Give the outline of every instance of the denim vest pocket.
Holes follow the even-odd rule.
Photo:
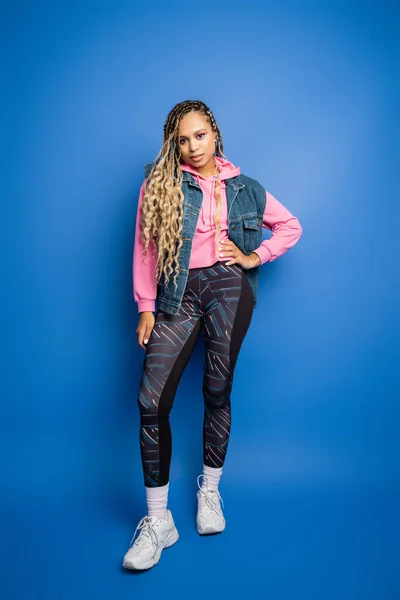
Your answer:
[[[259,246],[258,245],[260,224],[260,218],[257,216],[253,216],[251,217],[247,217],[243,219],[243,236],[245,251],[250,252]]]

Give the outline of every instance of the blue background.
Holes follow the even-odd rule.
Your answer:
[[[141,593],[155,597],[200,598],[210,595],[256,594],[276,600],[293,598],[386,600],[399,598],[398,552],[400,352],[398,226],[400,216],[398,174],[398,62],[399,8],[396,2],[176,2],[141,4],[114,2],[24,2],[3,4],[1,24],[2,84],[2,291],[1,295],[2,387],[0,434],[2,450],[0,592],[2,599],[139,598]],[[201,470],[203,340],[199,342],[182,379],[171,417],[174,437],[170,503],[181,537],[154,569],[138,575],[122,571],[121,562],[138,521],[146,512],[139,452],[137,394],[144,353],[136,343],[137,308],[132,295],[131,266],[136,209],[144,164],[154,159],[160,146],[164,119],[174,104],[186,99],[202,99],[212,108],[222,131],[227,158],[258,180],[300,219],[304,235],[293,249],[260,271],[259,303],[238,361],[233,392],[233,430],[221,487],[228,527],[222,535],[202,539],[195,530],[196,477]]]

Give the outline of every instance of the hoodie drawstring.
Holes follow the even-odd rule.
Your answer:
[[[210,224],[209,224],[212,228],[213,223],[212,204],[214,198],[216,181],[216,175],[214,175],[213,178],[212,182],[212,186],[210,198],[209,215],[210,213]],[[204,209],[203,211],[203,224],[206,225],[206,221],[204,217]]]

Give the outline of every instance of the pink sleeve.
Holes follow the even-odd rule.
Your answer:
[[[138,312],[150,311],[155,312],[155,302],[157,294],[157,284],[155,270],[157,259],[151,255],[154,246],[151,241],[148,247],[146,256],[142,255],[143,245],[140,239],[140,224],[141,210],[144,194],[144,181],[140,189],[137,213],[134,245],[133,268],[133,283],[134,299],[138,305]]]
[[[289,250],[299,239],[302,233],[302,228],[297,218],[281,203],[270,193],[266,191],[266,205],[263,217],[263,227],[267,228],[273,232],[272,236],[267,240],[262,241],[261,245],[255,251],[259,256],[262,264],[266,262],[272,262]]]

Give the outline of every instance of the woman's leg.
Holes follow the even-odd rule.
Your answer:
[[[200,309],[199,297],[198,274],[189,272],[188,281],[178,315],[171,315],[163,311],[158,311],[153,329],[147,346],[138,400],[140,411],[140,435],[141,453],[148,508],[148,514],[139,522],[123,561],[123,566],[128,569],[142,570],[150,568],[158,562],[163,549],[172,545],[180,538],[171,513],[167,508],[171,451],[171,435],[169,417],[178,384],[184,369],[190,357],[201,327],[202,313]]]
[[[145,487],[152,488],[166,486],[169,481],[169,476],[172,447],[171,433],[169,417],[178,385],[185,367],[191,355],[201,328],[201,314],[198,290],[198,272],[189,272],[188,281],[179,311],[175,316],[160,310],[157,312],[155,324],[147,346],[138,398],[140,413],[140,445]]]
[[[227,266],[221,261],[207,269],[203,269],[201,276],[201,295],[204,314],[204,331],[206,342],[205,371],[203,385],[205,408],[203,431],[203,474],[198,477],[198,506],[196,522],[198,531],[200,535],[222,532],[225,528],[225,520],[221,506],[221,498],[218,488],[230,436],[231,422],[231,403],[230,399],[235,367],[240,348],[251,321],[254,303],[253,295],[244,270],[238,265]]]
[[[221,261],[209,268],[203,269],[200,283],[202,292],[201,297],[204,314],[204,331],[206,342],[205,371],[203,385],[205,408],[203,431],[204,465],[210,468],[220,469],[224,463],[231,429],[231,393],[235,366],[241,346],[250,324],[253,312],[254,298],[244,270],[238,265],[227,266]]]

